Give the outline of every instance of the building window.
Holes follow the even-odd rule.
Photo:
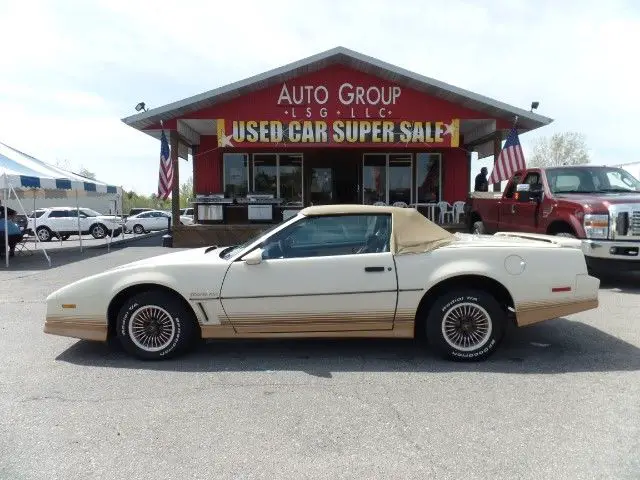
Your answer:
[[[277,156],[278,155],[273,154],[253,154],[253,193],[258,194],[270,194],[277,198],[278,194]]]
[[[389,154],[389,204],[392,205],[397,202],[401,202],[407,205],[412,203],[412,154]]]
[[[437,153],[417,153],[416,158],[416,203],[422,203],[437,202],[441,200],[441,155]]]
[[[365,154],[363,161],[363,204],[373,204],[380,202],[387,203],[387,154]]]
[[[248,154],[240,153],[225,153],[223,156],[223,172],[224,192],[226,197],[244,197],[248,192],[249,183],[248,170]]]
[[[253,154],[253,192],[257,194],[270,194],[277,198],[282,198],[284,204],[294,204],[298,206],[303,206],[303,158],[302,154]]]

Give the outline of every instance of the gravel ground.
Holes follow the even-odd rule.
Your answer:
[[[519,330],[511,329],[500,351],[487,362],[467,365],[438,360],[421,344],[403,340],[293,341],[210,341],[189,357],[158,363],[139,362],[126,357],[121,348],[42,334],[45,298],[51,291],[71,281],[123,263],[167,252],[157,236],[122,247],[52,254],[53,268],[49,269],[41,256],[22,257],[9,271],[0,270],[0,445],[0,479],[119,479],[302,478],[567,479],[640,479],[640,277],[603,282],[600,309]]]

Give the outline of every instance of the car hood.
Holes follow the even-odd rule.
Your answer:
[[[111,269],[113,271],[127,269],[153,266],[154,268],[159,267],[180,265],[201,264],[205,263],[212,264],[223,264],[228,262],[220,257],[220,253],[224,247],[201,247],[192,249],[164,254],[125,264]]]
[[[554,195],[556,199],[572,203],[578,203],[593,210],[606,210],[610,205],[623,204],[636,204],[640,205],[640,192],[636,193],[631,192],[629,193],[609,193],[587,194],[558,194]]]

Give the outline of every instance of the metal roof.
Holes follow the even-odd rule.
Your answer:
[[[296,77],[323,69],[331,65],[340,64],[428,94],[486,114],[490,118],[500,118],[510,121],[517,114],[519,130],[526,131],[541,127],[551,123],[552,119],[446,83],[405,69],[343,47],[337,47],[326,51],[254,76],[178,101],[121,119],[126,124],[140,130],[147,128],[159,122],[187,115],[191,113],[273,85],[284,82]]]

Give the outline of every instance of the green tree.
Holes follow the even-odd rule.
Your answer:
[[[530,167],[547,167],[567,165],[577,165],[590,163],[589,154],[584,135],[576,132],[554,133],[550,138],[546,137],[539,138],[533,146],[533,153],[528,162]]]
[[[189,207],[189,201],[193,200],[193,178],[189,177],[186,182],[183,183],[180,187],[180,208],[185,208]]]

